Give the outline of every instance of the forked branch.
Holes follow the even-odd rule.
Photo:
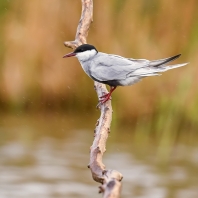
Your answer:
[[[97,122],[96,127],[94,131],[94,140],[92,145],[90,149],[90,162],[88,166],[90,169],[94,180],[102,184],[99,188],[101,193],[103,193],[103,198],[115,198],[120,197],[121,186],[122,174],[115,170],[106,170],[102,160],[103,155],[106,150],[106,142],[110,131],[110,127],[112,118],[112,109],[111,102],[110,100],[104,104],[100,105],[101,115]],[[74,49],[79,46],[86,43],[86,39],[88,35],[89,28],[93,19],[93,0],[82,0],[82,11],[81,18],[78,25],[76,36],[74,41],[64,42],[65,46]],[[99,98],[108,92],[105,85],[94,81],[94,87],[96,91]]]

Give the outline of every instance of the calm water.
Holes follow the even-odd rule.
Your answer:
[[[1,116],[0,125],[0,198],[33,198],[37,197],[48,198],[60,198],[65,197],[78,198],[85,198],[102,197],[98,192],[98,188],[99,184],[92,180],[90,171],[87,167],[89,160],[89,149],[93,140],[93,130],[96,119],[85,116],[85,120],[81,120],[73,116],[66,117],[57,115],[43,116],[14,115],[5,117]],[[130,131],[116,132],[112,131],[108,142],[107,151],[104,157],[104,162],[107,168],[115,169],[122,173],[124,177],[123,181],[122,198],[128,198],[132,197],[139,198],[194,198],[198,197],[198,147],[192,147],[181,144],[175,145],[171,152],[168,159],[158,161],[159,152],[155,152],[160,149],[156,147],[148,147],[148,145],[143,143],[134,143],[134,138]],[[134,144],[142,146],[134,146]]]

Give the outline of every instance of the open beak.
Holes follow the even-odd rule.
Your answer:
[[[63,58],[71,57],[76,55],[76,53],[72,52],[70,53],[69,53],[63,56]]]

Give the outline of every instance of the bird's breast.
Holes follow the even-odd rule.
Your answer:
[[[90,77],[91,77],[90,73],[90,69],[91,63],[90,61],[85,61],[87,62],[80,61],[80,63],[82,67],[82,68],[86,74]]]

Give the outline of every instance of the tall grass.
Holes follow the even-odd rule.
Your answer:
[[[149,1],[142,0],[138,1],[131,0],[94,1],[94,22],[89,33],[88,42],[93,44],[101,51],[118,54],[129,57],[137,58],[156,59],[182,53],[182,57],[177,62],[190,62],[189,66],[171,71],[159,77],[154,77],[146,79],[134,86],[125,88],[118,88],[113,95],[113,104],[115,111],[115,119],[125,123],[130,123],[134,125],[138,122],[149,123],[150,130],[155,131],[174,129],[176,138],[178,131],[197,130],[197,113],[198,99],[197,78],[198,70],[196,66],[198,62],[198,33],[197,18],[198,2],[193,0],[185,1],[177,0],[173,1],[169,0]],[[63,41],[74,39],[76,29],[80,15],[81,9],[81,1],[66,0],[41,0],[28,1],[22,0],[0,2],[1,40],[0,71],[1,75],[0,82],[0,110],[9,111],[17,110],[24,111],[43,111],[47,109],[66,112],[71,110],[83,113],[87,111],[94,112],[97,99],[93,87],[93,82],[84,74],[76,59],[62,59],[62,55],[71,51],[63,46]],[[164,129],[163,122],[168,123]]]

